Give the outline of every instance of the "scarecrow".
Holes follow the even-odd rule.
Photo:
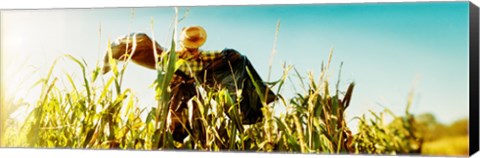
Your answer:
[[[264,97],[266,104],[273,102],[277,96],[266,86],[246,56],[242,55],[234,49],[226,49],[219,51],[209,51],[200,49],[207,39],[207,35],[205,29],[200,26],[190,26],[182,29],[180,41],[181,49],[176,51],[178,58],[185,61],[174,74],[173,78],[170,83],[170,87],[171,97],[169,103],[168,125],[173,137],[175,141],[183,142],[183,139],[195,130],[200,130],[195,126],[202,123],[193,123],[200,120],[195,119],[195,114],[189,115],[188,108],[188,103],[197,93],[196,84],[200,83],[212,87],[219,86],[225,88],[230,92],[236,92],[236,90],[241,90],[240,104],[241,124],[253,124],[259,122],[263,118],[263,114],[261,110],[263,104],[260,97]],[[121,38],[113,42],[110,49],[112,50],[112,58],[118,60],[126,60],[129,54],[133,62],[149,69],[155,69],[155,65],[156,61],[154,52],[157,52],[158,57],[161,53],[166,53],[165,48],[153,41],[145,33],[134,33]],[[103,74],[110,71],[109,59],[108,52],[104,59]],[[254,82],[258,85],[262,93],[267,93],[260,95],[255,91]],[[234,94],[230,95],[235,101],[238,97]],[[191,103],[195,112],[196,106],[195,102]],[[133,48],[134,43],[137,45]]]

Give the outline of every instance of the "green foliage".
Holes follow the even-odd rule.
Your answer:
[[[239,100],[232,100],[228,91],[224,89],[212,89],[198,85],[198,87],[206,90],[204,94],[196,96],[192,101],[197,102],[200,124],[196,127],[203,128],[194,131],[207,131],[203,133],[194,132],[183,142],[174,142],[171,138],[171,134],[166,128],[166,120],[169,96],[168,83],[171,78],[175,63],[174,55],[171,50],[169,58],[160,61],[167,63],[158,69],[158,77],[156,83],[158,106],[149,110],[139,109],[135,102],[135,98],[129,89],[121,89],[121,80],[124,68],[119,70],[113,62],[114,75],[109,78],[103,86],[98,86],[98,66],[88,76],[86,64],[71,56],[66,56],[82,68],[82,82],[77,82],[69,75],[65,75],[72,89],[60,89],[58,83],[59,77],[54,75],[54,63],[45,78],[39,81],[42,91],[39,99],[16,136],[19,141],[7,142],[6,146],[61,148],[94,148],[109,149],[113,148],[130,149],[161,149],[176,148],[210,150],[216,151],[225,149],[230,150],[313,152],[320,152],[336,153],[349,151],[347,142],[351,136],[345,122],[343,114],[350,101],[354,85],[350,85],[344,97],[340,96],[339,91],[335,92],[335,96],[330,96],[328,89],[328,82],[316,83],[310,75],[310,85],[308,93],[300,94],[288,101],[283,100],[289,108],[285,115],[273,116],[273,106],[266,105],[264,109],[265,119],[260,123],[249,126],[243,126],[238,123],[240,112],[238,105]],[[278,83],[283,83],[287,77],[288,69],[282,78]],[[142,112],[148,113],[145,120],[140,119]]]
[[[409,111],[413,100],[413,92],[410,92],[406,107],[405,115],[402,117],[397,116],[392,112],[387,109],[378,115],[374,112],[370,111],[374,118],[369,120],[365,119],[365,115],[360,118],[356,118],[360,121],[359,128],[359,132],[354,137],[354,145],[356,149],[355,153],[382,154],[420,154],[423,141],[423,138],[419,136],[415,118]],[[393,117],[393,121],[387,125],[384,121],[384,116],[386,113]]]
[[[387,154],[391,155],[400,154],[420,154],[422,142],[422,139],[415,135],[415,129],[412,125],[415,121],[411,115],[404,117],[397,117],[393,116],[394,120],[389,124],[385,124],[383,120],[385,112],[382,112],[378,115],[373,112],[370,113],[376,118],[369,120],[365,118],[365,115],[358,119],[360,120],[359,128],[359,132],[354,136],[354,144],[357,153],[380,154]]]
[[[169,92],[168,84],[162,84],[171,79],[170,71],[175,69],[175,59],[171,51],[169,57],[163,56],[165,64],[158,69],[159,77],[155,80],[158,106],[150,109],[139,109],[134,94],[128,89],[122,89],[121,80],[125,67],[119,70],[113,62],[113,70],[117,72],[100,85],[98,66],[88,73],[87,64],[71,56],[66,56],[83,70],[80,82],[74,82],[74,78],[68,74],[64,76],[69,82],[71,88],[62,89],[58,82],[60,76],[54,76],[54,63],[45,78],[39,79],[38,86],[42,87],[41,95],[22,126],[14,126],[9,119],[7,114],[2,113],[2,138],[16,138],[14,139],[2,139],[2,146],[11,147],[72,148],[103,149],[138,149],[147,150],[170,149],[188,149],[212,151],[232,150],[251,151],[268,151],[315,153],[420,154],[420,150],[430,154],[438,145],[430,145],[422,150],[423,141],[433,139],[425,133],[434,129],[445,128],[452,133],[463,134],[465,130],[453,130],[454,128],[463,129],[468,125],[466,120],[455,123],[450,127],[438,125],[432,115],[425,114],[415,117],[407,111],[405,116],[396,116],[387,109],[380,113],[370,112],[374,119],[368,119],[364,116],[356,118],[359,122],[358,133],[352,134],[346,125],[345,114],[353,95],[355,84],[350,82],[345,91],[340,91],[337,82],[335,92],[329,91],[329,83],[324,75],[328,69],[330,61],[326,66],[322,66],[322,72],[318,80],[310,73],[306,84],[299,75],[301,85],[305,85],[306,92],[298,93],[287,101],[280,93],[278,102],[263,106],[264,117],[262,122],[252,125],[240,125],[239,121],[241,116],[238,104],[241,98],[234,101],[230,95],[242,92],[229,92],[225,89],[205,87],[198,83],[197,88],[205,90],[193,98],[191,102],[196,102],[197,110],[193,109],[193,104],[189,103],[189,111],[195,114],[193,125],[196,129],[182,142],[175,142],[166,127]],[[277,87],[279,93],[292,67],[285,67],[283,76],[277,81],[269,84]],[[287,110],[278,116],[273,115],[274,105],[280,103],[286,106]],[[5,107],[13,107],[17,104],[10,100],[3,100]],[[386,113],[395,119],[390,123],[385,123],[383,118]],[[141,114],[148,114],[142,119]]]

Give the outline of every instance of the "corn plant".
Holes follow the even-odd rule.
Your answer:
[[[393,155],[398,154],[420,154],[423,141],[423,137],[417,133],[419,129],[414,125],[418,124],[415,119],[414,115],[410,114],[409,109],[412,102],[412,94],[411,92],[408,101],[405,116],[396,116],[394,113],[387,109],[379,114],[372,111],[370,111],[374,119],[367,120],[364,114],[362,117],[356,117],[360,122],[358,127],[359,131],[354,137],[353,145],[355,149],[355,153],[382,154],[389,154]],[[384,114],[388,114],[395,119],[391,123],[387,124],[384,121]]]

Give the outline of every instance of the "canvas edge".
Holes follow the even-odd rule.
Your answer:
[[[470,104],[469,117],[470,115],[469,124],[469,154],[470,156],[478,152],[479,148],[480,139],[479,138],[480,133],[479,130],[479,95],[479,8],[474,4],[470,1],[469,8],[469,33],[470,31],[469,39],[469,56],[470,86],[469,93],[470,95],[469,100]]]

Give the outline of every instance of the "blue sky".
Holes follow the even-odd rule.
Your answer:
[[[202,49],[214,49],[233,48],[248,56],[262,77],[266,80],[268,72],[268,64],[274,40],[276,22],[281,21],[277,47],[277,53],[274,58],[271,80],[278,79],[281,75],[283,62],[296,67],[301,73],[306,75],[308,71],[314,72],[315,76],[319,75],[321,62],[327,60],[330,49],[334,49],[333,60],[329,73],[332,83],[336,83],[340,62],[344,63],[341,76],[341,87],[343,91],[351,81],[356,83],[351,105],[347,111],[347,118],[367,114],[368,110],[381,111],[383,105],[400,115],[404,113],[408,93],[416,80],[414,104],[410,111],[417,114],[427,112],[434,113],[438,120],[447,123],[468,116],[468,2],[442,2],[438,3],[398,3],[336,4],[306,5],[191,7],[188,16],[179,24],[179,28],[191,25],[201,25],[208,31],[208,39]],[[26,87],[44,75],[55,58],[64,54],[68,54],[85,59],[91,68],[103,57],[108,41],[132,32],[145,32],[152,36],[152,19],[155,38],[165,48],[171,36],[171,24],[175,10],[171,7],[160,7],[156,8],[134,8],[125,8],[56,10],[23,10],[2,12],[2,70],[17,76],[3,80],[10,86],[11,95],[33,99],[37,90],[31,90],[27,93]],[[153,89],[148,87],[155,78],[155,72],[135,65],[129,65],[126,75],[124,86],[130,87],[139,98],[139,104],[146,107],[154,106]],[[73,73],[80,77],[80,69],[71,62],[63,60],[56,71],[60,77],[63,73]],[[281,94],[292,95],[295,84],[285,88]],[[19,69],[17,65],[26,62],[25,68]],[[184,14],[185,8],[180,8],[180,16]],[[28,72],[38,70],[33,75]]]

